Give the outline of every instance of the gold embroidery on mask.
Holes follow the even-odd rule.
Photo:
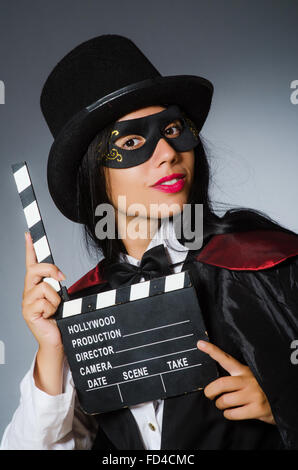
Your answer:
[[[96,147],[96,153],[100,153],[102,144],[102,141],[100,141],[98,145]]]
[[[199,133],[195,125],[192,120],[187,117],[186,114],[182,112],[183,116],[191,131],[195,138],[198,138],[199,134]]]
[[[115,160],[115,159],[119,162],[121,162],[123,158],[122,157],[122,156],[118,151],[117,149],[113,148],[107,153],[104,153],[101,158],[103,159],[110,160]],[[112,136],[114,135],[118,135],[119,133],[119,131],[115,130],[113,130],[110,136],[109,140],[108,145],[110,145]],[[98,152],[100,151],[100,147],[102,143],[101,141],[98,145]]]
[[[108,154],[104,154],[103,157],[104,158],[108,160],[115,160],[115,159],[119,162],[123,161],[122,160],[122,155],[118,153],[118,150],[114,148],[113,149],[112,148]]]

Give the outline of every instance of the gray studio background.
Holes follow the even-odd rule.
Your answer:
[[[46,161],[52,138],[42,116],[39,106],[40,91],[47,76],[62,56],[81,42],[98,35],[109,33],[127,35],[139,46],[163,75],[190,74],[203,76],[211,80],[215,86],[212,108],[202,133],[208,144],[213,177],[212,194],[214,201],[260,209],[287,227],[298,232],[297,190],[298,105],[289,84],[298,79],[298,2],[293,0],[207,1],[192,0],[132,1],[68,0],[28,1],[0,0],[0,79],[5,83],[5,104],[0,105],[0,135],[1,287],[0,338],[5,347],[5,364],[0,364],[0,437],[19,403],[19,383],[31,364],[37,346],[21,315],[21,304],[25,266],[24,238],[25,220],[10,168],[11,163],[27,160],[56,264],[67,274],[67,287],[97,264],[97,260],[88,258],[81,241],[81,228],[60,215],[50,198],[46,181]]]

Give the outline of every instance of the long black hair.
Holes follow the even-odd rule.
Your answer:
[[[116,230],[116,238],[112,239],[106,238],[102,240],[97,237],[95,231],[96,224],[99,220],[95,215],[95,210],[98,204],[111,202],[108,196],[104,167],[101,163],[104,154],[107,150],[109,139],[114,123],[104,128],[98,133],[90,144],[82,160],[78,173],[77,183],[78,187],[78,205],[80,213],[84,220],[83,233],[86,248],[89,256],[98,255],[99,249],[107,262],[118,260],[119,252],[128,253],[122,241],[117,235],[117,226]],[[209,193],[211,175],[207,155],[207,146],[203,138],[199,135],[199,144],[194,148],[195,158],[193,183],[188,198],[188,202],[193,210],[195,204],[203,204],[203,246],[214,235],[226,233],[256,230],[277,230],[293,234],[295,233],[282,226],[264,213],[255,209],[239,207],[227,210],[223,216],[216,215]],[[181,243],[185,242],[182,235]]]

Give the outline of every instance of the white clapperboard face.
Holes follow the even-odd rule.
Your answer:
[[[198,350],[196,344],[199,339],[208,340],[207,335],[196,292],[188,271],[178,273],[72,300],[61,301],[55,317],[62,336],[64,348],[70,367],[81,407],[87,414],[97,414],[161,398],[165,398],[195,391],[204,387],[218,376],[216,364],[208,355]],[[32,204],[32,195],[28,202],[22,193],[26,188],[17,184],[25,214],[28,203]],[[12,166],[16,180],[16,172],[25,167],[28,176],[27,164],[23,163]],[[55,288],[63,298],[67,299],[67,295],[63,295],[63,289],[58,282]],[[32,235],[36,228],[31,218],[29,229]],[[46,236],[42,224],[42,231],[38,228],[38,236]],[[31,184],[30,194],[35,194]],[[40,215],[36,223],[40,225],[41,220]],[[39,246],[36,240],[35,248]]]

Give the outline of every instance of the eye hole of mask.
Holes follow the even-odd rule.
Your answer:
[[[137,149],[141,147],[146,143],[146,139],[142,136],[137,134],[128,134],[127,136],[123,136],[116,140],[113,144],[126,150],[133,150]],[[172,121],[164,127],[163,133],[167,138],[172,139],[179,137],[181,135],[183,128],[183,124],[180,119],[175,119],[177,120]]]

